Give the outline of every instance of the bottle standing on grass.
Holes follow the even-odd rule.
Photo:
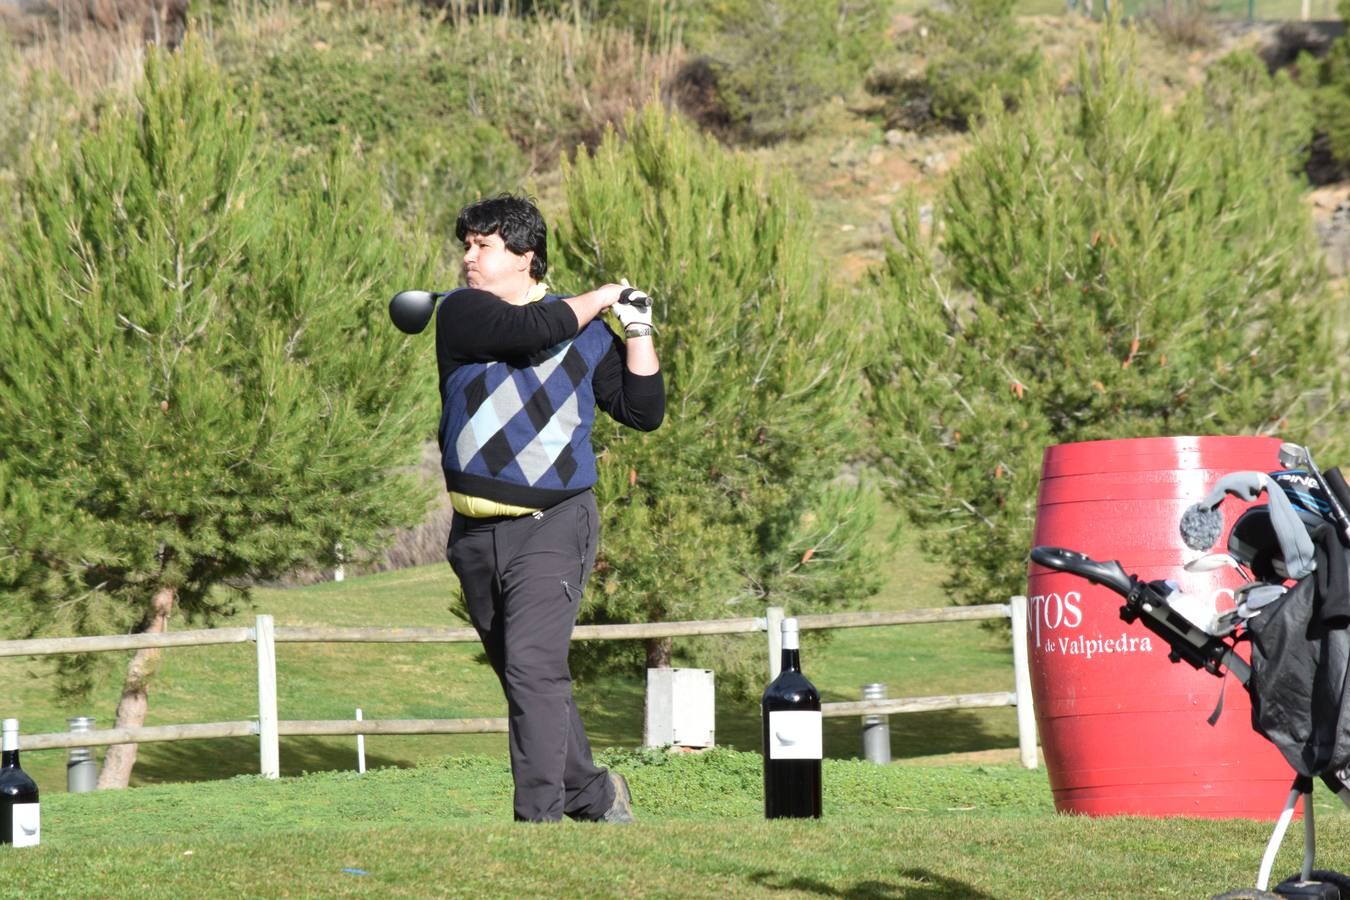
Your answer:
[[[782,620],[782,650],[780,675],[767,687],[762,699],[765,809],[766,818],[820,818],[822,806],[821,760],[823,748],[821,706],[818,691],[801,672],[798,623],[794,617]]]
[[[16,718],[3,719],[0,749],[0,844],[11,844],[16,847],[39,845],[40,835],[39,800],[37,784],[20,768],[18,744],[19,724]]]

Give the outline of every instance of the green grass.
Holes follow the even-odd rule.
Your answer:
[[[874,766],[854,761],[825,762],[825,814],[821,821],[763,821],[758,755],[721,750],[693,756],[613,752],[606,761],[631,780],[639,823],[628,827],[572,823],[539,827],[508,822],[511,778],[501,758],[459,757],[412,769],[386,769],[366,774],[328,773],[270,782],[257,777],[47,798],[43,810],[43,846],[1,852],[0,897],[357,896],[837,897],[982,898],[1117,896],[1205,896],[1253,882],[1268,826],[1254,822],[1054,816],[1043,774],[1008,766]],[[1322,846],[1333,850],[1350,840],[1350,818],[1322,822]],[[1282,876],[1296,869],[1302,849],[1295,833],[1284,847],[1275,870]]]
[[[506,715],[500,688],[475,644],[278,644],[278,709],[281,719],[350,719],[359,706],[367,718],[444,718]],[[857,700],[863,683],[885,682],[891,697],[1012,690],[1011,655],[1005,634],[971,623],[838,630],[830,638],[811,631],[804,636],[803,663],[826,700]],[[273,614],[277,625],[457,626],[463,624],[451,610],[456,587],[449,566],[437,565],[297,589],[256,591],[256,608],[222,624],[249,624],[256,613]],[[257,717],[254,647],[245,645],[166,649],[151,687],[148,725],[245,719]],[[892,749],[896,758],[1016,748],[1015,712],[1007,708],[891,716]],[[0,677],[13,687],[0,713],[19,717],[26,734],[65,730],[67,716],[94,715],[98,726],[110,728],[128,652],[116,656],[115,676],[89,703],[75,707],[58,702],[47,662],[37,659],[0,659]],[[255,738],[142,744],[133,776],[133,785],[218,779],[258,772],[258,746]],[[642,741],[644,672],[579,685],[576,696],[596,748],[638,746]],[[938,586],[938,574],[906,541],[891,549],[884,538],[894,519],[879,525],[874,545],[888,586],[872,603],[878,610],[948,605]],[[504,734],[445,736],[368,736],[365,742],[369,766],[407,766],[453,754],[483,754],[506,758]],[[282,775],[356,767],[355,738],[282,738]],[[760,738],[757,704],[720,695],[717,708],[717,742],[739,750],[757,750]],[[26,752],[24,762],[48,796],[65,788],[65,750]],[[835,759],[861,756],[860,723],[853,717],[826,720],[826,753]],[[744,640],[762,646],[764,635],[745,635]],[[716,659],[695,661],[716,670]]]

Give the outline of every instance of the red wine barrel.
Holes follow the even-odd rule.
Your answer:
[[[1252,730],[1250,698],[1235,678],[1221,679],[1168,660],[1168,645],[1138,622],[1127,625],[1118,617],[1122,598],[1104,587],[1032,564],[1028,584],[1028,624],[1034,700],[1041,741],[1057,810],[1094,815],[1126,814],[1274,819],[1282,808],[1293,774],[1274,746]],[[1034,544],[1068,548],[1101,560],[1118,560],[1126,571],[1144,580],[1170,579],[1189,594],[1213,598],[1218,609],[1232,608],[1232,591],[1243,582],[1232,568],[1197,574],[1183,571],[1183,563],[1206,553],[1185,547],[1177,525],[1187,507],[1204,497],[1219,477],[1238,470],[1278,470],[1278,439],[1250,437],[1177,437],[1086,442],[1051,446],[1044,453]],[[1244,505],[1231,496],[1222,506],[1224,527],[1217,551]],[[1223,711],[1215,727],[1206,723],[1223,694]]]

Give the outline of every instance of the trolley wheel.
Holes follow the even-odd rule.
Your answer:
[[[1306,882],[1301,881],[1301,873],[1296,873],[1274,887],[1274,892],[1284,898],[1312,898],[1312,900],[1342,900],[1342,886],[1350,887],[1350,880],[1339,873],[1323,870],[1313,870],[1310,874],[1310,880]]]
[[[1339,888],[1343,896],[1350,896],[1350,875],[1331,870],[1314,869],[1311,873],[1312,880],[1334,885]]]

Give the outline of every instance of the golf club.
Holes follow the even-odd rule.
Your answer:
[[[643,310],[649,309],[651,305],[650,297],[638,289],[628,286],[621,291],[618,303],[631,306],[636,309]]]
[[[1203,573],[1226,567],[1236,570],[1246,582],[1251,582],[1252,578],[1238,560],[1228,553],[1213,553],[1191,560],[1183,565],[1184,570],[1191,573]]]

